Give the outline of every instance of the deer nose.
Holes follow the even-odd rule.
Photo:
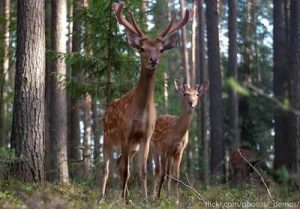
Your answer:
[[[150,63],[153,65],[157,64],[158,59],[155,57],[150,57]]]

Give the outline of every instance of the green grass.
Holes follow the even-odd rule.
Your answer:
[[[142,209],[153,208],[165,209],[180,208],[222,208],[220,204],[226,204],[227,208],[244,208],[248,206],[248,208],[263,208],[267,206],[273,208],[287,208],[287,203],[299,205],[293,208],[300,208],[300,191],[293,191],[289,188],[284,186],[273,184],[269,186],[274,199],[270,198],[264,187],[260,186],[246,186],[240,187],[230,185],[214,186],[203,189],[197,189],[197,184],[193,187],[205,198],[205,203],[199,199],[197,195],[192,191],[180,185],[180,205],[175,205],[173,199],[168,197],[165,187],[163,191],[161,200],[153,201],[149,198],[148,202],[143,201],[143,198],[138,188],[130,184],[130,195],[133,205],[127,205],[120,199],[120,189],[114,188],[108,190],[106,201],[100,205],[98,201],[99,188],[93,188],[87,183],[67,185],[56,185],[47,183],[43,185],[33,184],[10,180],[11,181],[0,181],[0,208],[7,209],[23,208],[42,209],[50,209],[54,208],[61,209],[92,209],[101,208],[105,209],[126,208]]]

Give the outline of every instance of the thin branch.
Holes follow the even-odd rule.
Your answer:
[[[300,111],[296,109],[291,108],[293,107],[288,107],[282,102],[277,98],[273,96],[268,95],[264,90],[248,82],[244,82],[245,86],[252,90],[259,95],[263,96],[271,101],[275,104],[280,108],[284,110],[288,111],[296,115],[296,116],[300,116]]]
[[[194,188],[186,184],[182,181],[169,175],[165,174],[165,176],[177,182],[178,182],[184,186],[192,191],[197,195],[198,199],[202,201],[204,205],[206,201],[205,200],[199,192]]]
[[[239,148],[237,150],[240,155],[247,164],[260,176],[260,178],[266,189],[270,198],[273,199],[273,198],[269,189],[266,183],[265,182],[263,177],[257,169],[251,164],[241,152]]]

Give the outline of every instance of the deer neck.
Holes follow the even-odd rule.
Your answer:
[[[139,110],[145,110],[149,105],[153,103],[153,97],[155,85],[155,80],[156,76],[155,71],[149,72],[147,72],[148,70],[142,68],[141,71],[141,75],[136,87],[136,94],[135,96],[137,97],[138,105]]]
[[[194,109],[187,108],[185,107],[182,113],[179,117],[176,123],[176,131],[178,136],[180,136],[181,137],[177,138],[181,140],[188,130],[191,124],[194,113]]]

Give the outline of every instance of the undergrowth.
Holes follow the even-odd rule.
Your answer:
[[[180,186],[180,201],[179,205],[175,205],[173,199],[168,196],[165,187],[160,200],[154,201],[150,198],[147,202],[143,200],[141,193],[138,188],[132,185],[130,187],[130,197],[132,204],[126,205],[120,197],[121,190],[117,188],[110,188],[107,194],[106,202],[100,204],[98,199],[99,195],[99,188],[96,188],[85,182],[81,183],[73,183],[70,185],[58,185],[47,183],[40,185],[39,184],[25,183],[13,180],[7,181],[0,181],[0,208],[3,209],[68,209],[97,209],[95,208],[112,209],[119,208],[150,209],[155,208],[162,209],[185,208],[277,208],[300,208],[300,191],[291,190],[289,187],[273,184],[269,186],[273,197],[273,199],[269,196],[264,187],[260,186],[236,186],[230,185],[214,186],[198,189],[197,185],[193,186],[201,195],[204,199],[204,201],[199,198],[195,193],[186,187]]]

